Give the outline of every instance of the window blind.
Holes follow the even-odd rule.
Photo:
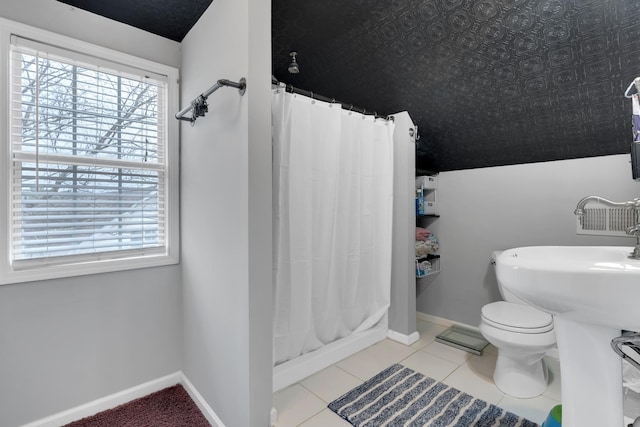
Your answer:
[[[78,260],[129,257],[166,251],[166,133],[166,78],[118,64],[14,36],[11,40],[11,149],[12,163],[11,190],[11,258],[15,268],[34,262],[53,264]]]

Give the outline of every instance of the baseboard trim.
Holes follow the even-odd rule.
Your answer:
[[[417,319],[440,325],[445,327],[458,326],[479,332],[480,331],[478,326],[474,326],[459,322],[454,321],[436,316],[431,315],[421,312],[416,312],[416,317]]]
[[[21,426],[23,427],[58,427],[115,407],[130,401],[171,386],[181,382],[181,373],[177,372],[130,388],[86,403],[52,415]]]
[[[387,335],[387,324],[374,327],[368,330],[359,332],[337,340],[320,348],[315,351],[304,354],[293,359],[275,366],[273,370],[273,387],[272,391],[276,392],[332,365],[343,359],[352,355],[380,341],[384,340]]]
[[[223,423],[185,375],[180,371],[165,376],[95,400],[52,415],[23,425],[22,427],[58,427],[96,414],[100,412],[114,408],[120,405],[177,384],[181,384],[213,427],[225,427]]]
[[[420,338],[419,332],[415,331],[408,335],[395,331],[389,329],[387,336],[390,339],[401,343],[408,346],[418,341]]]
[[[184,374],[183,372],[180,372],[181,383],[192,399],[196,404],[205,417],[213,427],[225,427],[224,424],[204,398],[197,390],[194,386]]]

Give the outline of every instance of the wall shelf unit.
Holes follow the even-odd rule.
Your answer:
[[[437,197],[438,177],[437,173],[432,175],[416,176],[415,180],[416,196],[416,227],[427,229],[433,221],[440,217],[438,213]],[[425,245],[421,247],[420,254],[416,253],[416,279],[421,279],[432,276],[440,272],[440,256],[437,252],[437,249],[425,254],[424,249],[435,243],[427,238]],[[418,251],[419,242],[417,240],[416,245],[416,251]]]

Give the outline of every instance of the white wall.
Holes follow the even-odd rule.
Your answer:
[[[635,242],[630,238],[576,235],[574,210],[577,203],[584,196],[597,195],[616,201],[629,200],[640,196],[640,183],[632,180],[628,154],[581,159],[446,172],[440,174],[438,196],[440,218],[433,222],[432,230],[437,234],[441,245],[441,272],[432,280],[418,280],[418,311],[474,326],[479,325],[481,309],[484,304],[500,299],[493,269],[489,263],[492,251],[521,246],[540,245],[631,245]]]
[[[10,427],[33,421],[180,370],[180,276],[178,267],[163,267],[47,281],[0,286],[0,425]]]
[[[182,177],[181,181],[183,285],[183,371],[227,427],[267,426],[271,404],[272,358],[271,210],[270,45],[270,3],[258,0],[215,0],[183,41],[182,82],[182,102],[183,106],[222,78],[236,81],[245,76],[249,87],[242,98],[236,89],[223,87],[209,97],[209,114],[198,119],[194,127],[185,122],[181,127]]]
[[[0,425],[11,427],[44,417],[180,370],[181,302],[179,265],[55,280],[0,286]],[[0,16],[140,56],[173,66],[179,66],[179,44],[124,25],[77,10],[52,0],[1,0]]]
[[[415,125],[407,112],[402,112],[394,115],[395,128],[394,133],[394,185],[393,234],[391,288],[389,316],[389,329],[407,337],[416,331],[415,259],[415,200],[414,196],[415,180],[415,138],[411,134],[415,129]]]
[[[0,5],[0,16],[12,20],[102,46],[175,67],[180,67],[180,43],[140,30],[128,25],[117,22],[53,0],[1,0]]]

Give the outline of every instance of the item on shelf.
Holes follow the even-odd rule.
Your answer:
[[[420,216],[425,215],[437,215],[436,198],[436,192],[438,185],[438,174],[432,175],[418,176],[415,178],[416,198],[416,214]],[[421,205],[422,209],[418,209],[418,196],[422,199]]]
[[[428,255],[435,255],[439,248],[439,243],[437,238],[434,234],[430,234],[425,241],[416,241],[416,258],[426,257]]]
[[[437,208],[436,201],[434,200],[429,200],[425,198],[423,203],[424,207],[423,209],[424,215],[437,215]]]
[[[424,201],[423,192],[421,188],[416,190],[416,214],[419,215],[423,215],[425,214],[424,205]]]
[[[423,241],[427,240],[427,239],[431,233],[430,231],[424,228],[420,227],[416,227],[415,240],[418,241]]]
[[[417,176],[415,179],[415,184],[416,188],[431,189],[436,189],[438,186],[438,174],[434,175],[424,176]]]
[[[416,262],[416,277],[420,278],[425,276],[429,274],[433,271],[431,262],[425,259],[424,260],[420,260],[416,259],[415,264]]]
[[[416,266],[416,278],[422,278],[438,273],[440,270],[440,259],[439,255],[430,255],[426,257],[416,258],[415,262]]]

